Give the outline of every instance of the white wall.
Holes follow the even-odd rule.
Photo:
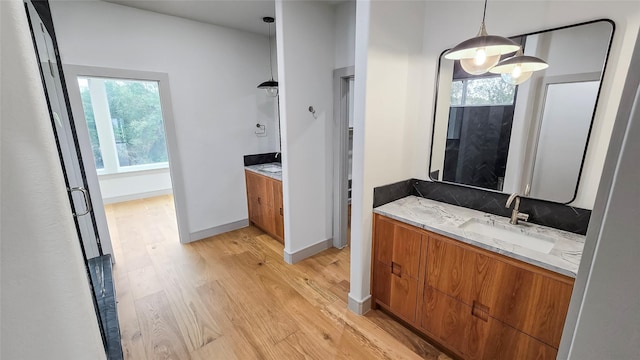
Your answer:
[[[29,31],[23,2],[18,0],[0,1],[1,66],[0,70],[1,84],[0,170],[1,212],[1,273],[0,290],[1,296],[0,359],[46,359],[61,360],[106,359],[93,306],[79,243],[73,222],[59,160]]]
[[[546,77],[562,75],[596,72],[601,72],[603,65],[602,59],[605,59],[611,31],[611,24],[604,22],[599,22],[594,24],[584,25],[579,27],[560,30],[538,35],[538,43],[536,56],[544,58],[551,66],[542,73]],[[571,53],[567,54],[569,48]],[[579,61],[574,61],[574,59],[579,59]]]
[[[63,63],[70,64],[168,73],[180,163],[183,172],[189,233],[195,236],[217,227],[247,219],[246,197],[242,156],[248,154],[277,151],[277,129],[274,114],[275,101],[255,86],[269,78],[268,43],[264,36],[140,10],[100,1],[87,2],[55,1],[51,5]],[[267,125],[267,137],[256,137],[254,131],[256,122]]]
[[[172,185],[169,170],[168,168],[151,170],[138,171],[127,173],[122,173],[103,175],[99,175],[99,182],[103,203],[107,204],[144,198],[172,193]]]
[[[422,74],[416,64],[421,58],[424,2],[398,1],[389,2],[358,2],[357,15],[356,38],[354,137],[352,202],[351,274],[350,309],[360,312],[359,307],[369,299],[373,188],[409,178],[413,176],[411,147],[406,145],[413,143],[416,124],[420,119],[415,102],[416,78],[421,78]]]
[[[285,260],[292,262],[310,246],[318,250],[326,246],[331,246],[332,226],[332,159],[334,47],[333,6],[321,1],[294,2],[277,0],[276,4],[278,64],[283,151],[283,182],[285,217]],[[307,110],[312,105],[316,112],[317,119]]]
[[[355,52],[356,0],[349,0],[335,6],[334,14],[335,24],[335,32],[334,36],[335,48],[335,61],[334,68],[338,69],[350,66],[354,66],[355,62]]]
[[[476,34],[482,10],[482,1],[431,1],[419,4],[408,1],[358,1],[356,43],[356,72],[355,115],[356,125],[364,128],[364,136],[354,138],[354,189],[352,227],[351,298],[355,301],[365,301],[369,295],[372,203],[372,187],[412,177],[426,179],[429,156],[437,62],[442,50]],[[490,2],[487,11],[488,32],[510,36],[600,18],[611,18],[617,25],[607,71],[592,133],[592,145],[588,151],[578,196],[595,196],[613,123],[636,36],[640,25],[640,8],[636,2],[614,1],[497,1]],[[423,40],[421,53],[408,52],[409,45]],[[421,6],[425,7],[419,19],[414,19]]]

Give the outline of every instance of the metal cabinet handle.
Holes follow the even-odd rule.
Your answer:
[[[82,193],[84,198],[85,206],[85,212],[78,214],[73,212],[73,216],[77,217],[82,216],[87,214],[92,211],[90,200],[89,202],[89,197],[88,192],[85,188],[81,187],[73,187],[69,189],[70,194],[71,193],[75,192],[73,191],[78,191]]]

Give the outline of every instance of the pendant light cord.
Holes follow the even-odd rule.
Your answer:
[[[485,22],[486,15],[487,5],[488,0],[485,0],[484,3],[483,17],[482,20],[477,36],[485,36],[489,35],[487,33]]]
[[[488,0],[485,0],[484,5],[483,16],[482,21],[483,25],[485,22],[486,14],[487,4]]]
[[[271,80],[274,81],[273,76],[272,56],[272,51],[271,36],[271,23],[269,23],[269,34],[268,39],[270,54],[270,64]]]

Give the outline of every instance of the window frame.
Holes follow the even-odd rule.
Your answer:
[[[68,86],[68,84],[76,84],[78,76],[155,81],[159,82],[159,89],[164,126],[170,176],[172,185],[179,239],[181,243],[189,243],[191,239],[187,215],[185,178],[182,169],[176,132],[176,124],[174,118],[169,77],[167,73],[88,66],[68,64],[63,64],[64,74],[63,84],[69,92],[69,112],[73,114],[72,126],[76,128],[78,135],[78,145],[80,149],[83,164],[92,164],[92,166],[83,166],[89,187],[100,197],[100,185],[97,172],[93,164],[95,164],[78,86]],[[99,224],[100,227],[107,227],[107,224]],[[144,170],[148,171],[161,171],[159,170]],[[125,177],[125,172],[120,174]]]
[[[88,84],[87,88],[91,95],[91,105],[98,138],[100,155],[103,161],[103,168],[97,168],[95,161],[95,157],[93,163],[97,173],[101,177],[107,175],[131,173],[150,170],[165,169],[169,168],[169,161],[144,164],[122,166],[120,163],[116,140],[113,127],[113,120],[110,115],[108,120],[104,117],[105,113],[96,116],[94,100],[97,98],[102,101],[101,106],[109,108],[109,100],[106,93],[106,88],[104,82],[98,86],[98,93],[91,93],[96,89],[91,87],[91,79],[99,79],[103,81],[134,81],[150,83],[155,83],[158,91],[158,96],[163,126],[167,156],[169,152],[166,137],[165,115],[163,109],[163,102],[161,93],[160,80],[155,80],[124,78],[97,76],[77,75],[74,83],[78,88],[81,96],[83,91],[79,82],[81,78],[86,80]],[[85,113],[84,104],[81,104],[85,121],[85,126],[88,128]],[[104,94],[99,92],[104,90]],[[105,99],[100,99],[101,95]],[[91,144],[91,137],[89,141]]]

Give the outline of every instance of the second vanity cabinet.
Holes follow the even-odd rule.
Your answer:
[[[247,194],[249,221],[281,242],[284,242],[284,217],[282,187],[282,182],[278,180],[246,170],[245,174]]]
[[[573,287],[573,279],[544,269],[400,222],[375,213],[374,223],[373,274],[372,285],[373,303],[386,309],[460,357],[466,359],[555,359]]]

